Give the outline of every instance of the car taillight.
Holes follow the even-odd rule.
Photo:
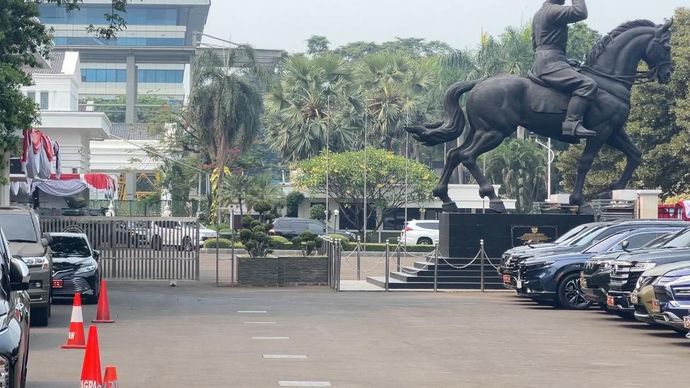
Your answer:
[[[408,232],[413,230],[411,227],[407,226],[404,228],[405,233],[406,232]]]

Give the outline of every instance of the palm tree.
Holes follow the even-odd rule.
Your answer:
[[[343,115],[342,111],[348,109],[351,83],[348,63],[341,57],[331,54],[324,54],[311,58],[299,55],[291,56],[284,64],[279,82],[265,94],[264,100],[266,107],[265,125],[267,130],[266,139],[271,148],[282,155],[285,160],[293,161],[316,156],[328,145],[335,151],[349,149],[355,140],[356,128],[350,125],[348,116]]]
[[[273,183],[272,177],[268,174],[262,174],[250,178],[246,193],[246,203],[247,209],[254,209],[255,205],[261,202],[267,203],[274,207],[280,204],[283,198],[283,193],[281,187]]]
[[[253,50],[247,46],[242,46],[230,52],[226,58],[222,58],[213,51],[205,51],[196,59],[189,105],[190,123],[197,133],[202,147],[206,149],[219,172],[219,186],[223,187],[225,168],[232,148],[239,147],[241,151],[253,142],[260,130],[260,119],[263,107],[261,95],[257,90],[251,77],[260,73],[260,69],[255,66],[253,58]],[[240,66],[238,58],[245,60],[249,64]]]

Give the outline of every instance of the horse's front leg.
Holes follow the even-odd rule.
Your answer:
[[[578,161],[576,181],[570,199],[570,204],[582,207],[586,204],[583,194],[583,190],[586,177],[592,166],[594,159],[601,149],[603,145],[603,141],[598,137],[587,140],[584,152]]]

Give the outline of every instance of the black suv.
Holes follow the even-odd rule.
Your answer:
[[[661,249],[639,252],[632,252],[622,256],[613,262],[610,278],[610,286],[607,295],[607,307],[620,315],[633,318],[635,308],[629,299],[630,295],[635,289],[640,276],[647,270],[663,264],[668,264],[683,261],[690,261],[690,229],[686,229],[667,242]]]
[[[4,376],[4,380],[0,386],[7,387],[24,388],[26,384],[28,356],[29,352],[30,314],[30,299],[26,291],[29,287],[30,277],[29,269],[23,261],[11,255],[9,244],[5,237],[2,227],[0,229],[0,362],[0,376]]]

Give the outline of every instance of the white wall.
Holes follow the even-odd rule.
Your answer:
[[[90,163],[92,172],[117,173],[128,170],[132,171],[149,172],[157,170],[162,166],[161,162],[151,157],[144,151],[136,146],[142,147],[149,146],[155,147],[159,145],[159,141],[133,141],[127,142],[119,140],[107,140],[103,141],[93,141],[90,143],[91,159]]]

